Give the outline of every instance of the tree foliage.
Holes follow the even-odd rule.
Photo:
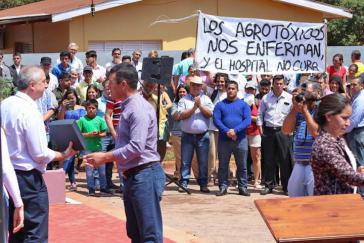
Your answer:
[[[0,0],[0,10],[14,7],[30,3],[39,1],[41,0]]]
[[[337,19],[328,21],[328,45],[333,46],[358,46],[364,44],[364,0],[320,0],[322,2],[342,7],[350,11],[353,15],[353,19]]]

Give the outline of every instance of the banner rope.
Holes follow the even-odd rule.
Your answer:
[[[198,17],[201,11],[199,9],[197,12],[193,14],[182,18],[174,19],[173,19],[166,15],[160,15],[157,19],[156,21],[152,22],[149,26],[149,27],[153,26],[157,24],[163,23],[168,24],[173,24],[186,22],[195,17]]]

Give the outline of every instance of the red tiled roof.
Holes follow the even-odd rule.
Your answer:
[[[49,15],[66,12],[72,10],[88,6],[90,6],[92,1],[90,0],[44,0],[41,1],[12,8],[0,11],[0,18],[9,18],[19,16],[41,15],[42,14]],[[94,4],[97,4],[106,2],[109,0],[94,0]]]

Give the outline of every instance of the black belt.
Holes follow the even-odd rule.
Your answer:
[[[193,136],[203,136],[209,131],[206,131],[202,133],[198,133],[196,134],[184,132],[185,134]]]
[[[268,126],[264,127],[264,130],[273,131],[280,131],[281,129],[281,127],[266,127]]]
[[[127,179],[128,178],[134,174],[146,168],[148,168],[152,166],[157,163],[159,163],[159,161],[155,161],[147,163],[146,163],[129,169],[123,172],[123,176]]]

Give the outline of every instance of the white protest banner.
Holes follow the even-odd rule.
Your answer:
[[[201,70],[216,72],[251,74],[284,74],[325,72],[325,56],[326,40],[325,25],[321,23],[307,23],[253,19],[236,18],[228,17],[221,17],[200,13],[198,21],[198,28],[196,48],[196,60]]]

